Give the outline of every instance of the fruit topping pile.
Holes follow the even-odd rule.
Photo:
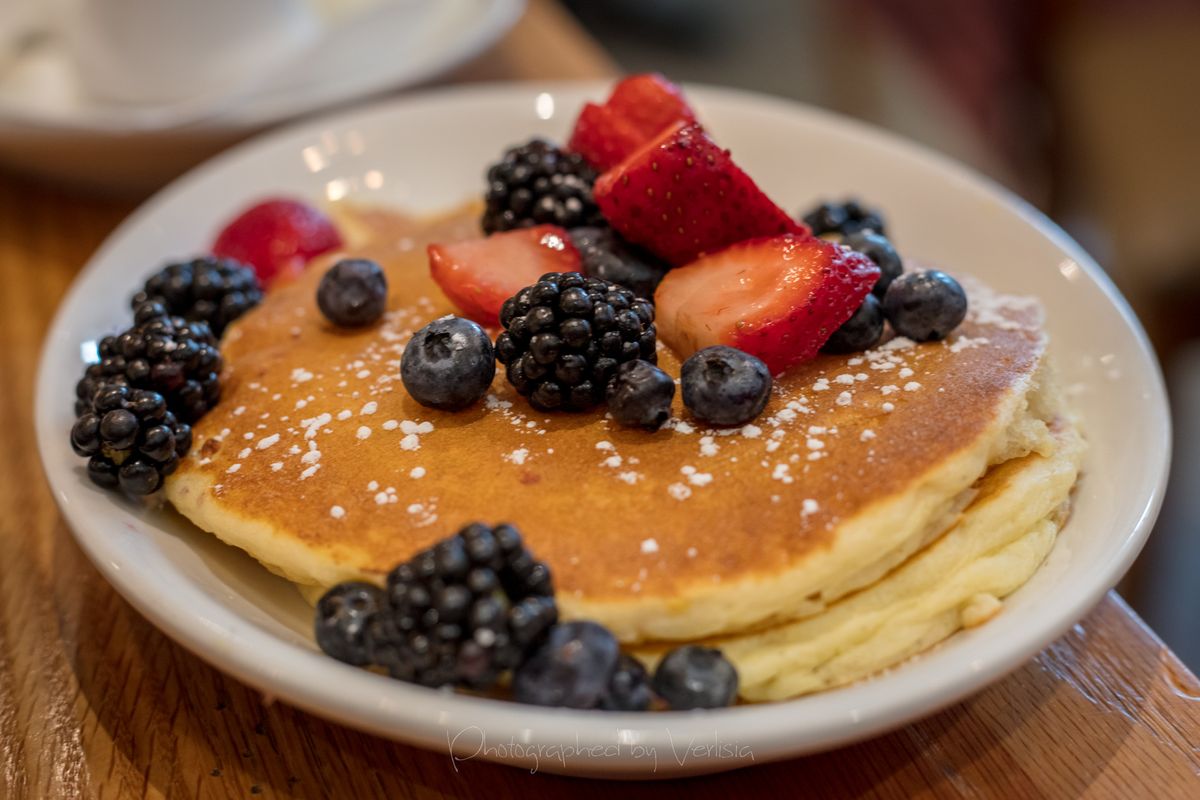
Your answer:
[[[636,659],[621,653],[616,637],[602,625],[587,620],[560,622],[549,568],[531,554],[512,525],[487,526],[474,522],[394,568],[382,588],[363,582],[346,582],[330,588],[317,603],[314,625],[316,642],[325,653],[351,665],[372,667],[398,679],[431,687],[456,686],[479,691],[499,691],[508,678],[512,699],[533,705],[628,711],[667,708],[681,710],[728,706],[735,700],[738,682],[736,669],[715,649],[686,645],[668,653],[652,676]]]
[[[686,362],[681,377],[683,405],[698,419],[718,427],[745,424],[763,410],[773,377],[822,353],[845,354],[874,348],[891,330],[920,343],[945,338],[966,318],[967,296],[951,277],[935,270],[905,274],[904,261],[887,235],[882,213],[853,199],[822,203],[795,220],[765,193],[701,123],[679,88],[654,73],[620,80],[605,103],[586,103],[564,148],[538,138],[509,149],[487,170],[483,238],[428,246],[431,277],[468,318],[488,328],[502,328],[493,348],[510,384],[538,410],[580,411],[605,401],[618,424],[655,430],[670,418],[675,381],[656,367],[655,338],[659,338]],[[429,406],[446,407],[429,389],[414,371],[409,393]],[[453,403],[469,405],[468,392],[458,392]],[[477,345],[463,359],[464,365],[479,356]]]

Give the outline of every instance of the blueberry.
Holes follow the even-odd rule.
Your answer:
[[[883,300],[883,313],[898,334],[919,342],[944,339],[965,319],[968,305],[967,297],[960,284],[947,274],[937,270],[903,274],[891,284]]]
[[[606,393],[609,410],[615,420],[622,425],[658,429],[670,416],[670,410],[676,387],[673,379],[661,369],[645,361],[638,359],[621,364],[609,385]]]
[[[583,270],[589,276],[603,279],[623,286],[641,298],[650,298],[671,266],[620,238],[610,227],[581,227],[570,230],[571,240],[579,251]]]
[[[902,259],[890,241],[882,235],[871,230],[864,230],[847,235],[842,243],[846,246],[866,256],[880,268],[881,275],[872,290],[877,297],[882,298],[891,282],[903,273]]]
[[[600,701],[600,708],[615,711],[643,711],[649,708],[653,700],[653,695],[648,674],[641,662],[626,654],[621,654],[609,683],[608,689]]]
[[[770,392],[772,380],[766,365],[756,357],[731,347],[720,345],[702,349],[686,360],[681,371],[683,404],[698,418],[712,424],[721,425],[742,425],[754,419],[764,408]]]
[[[364,259],[345,259],[338,262],[324,274],[320,282],[317,293],[317,300],[320,310],[333,324],[344,327],[362,327],[376,322],[385,312],[387,297],[387,280],[381,268],[375,262]]]
[[[457,410],[466,408],[480,399],[491,385],[496,370],[493,346],[485,331],[477,324],[464,318],[448,316],[431,322],[416,333],[404,350],[401,361],[401,377],[406,388],[412,397],[423,405],[446,410]]]
[[[384,593],[375,586],[362,582],[344,582],[331,588],[322,596],[317,605],[315,619],[315,638],[322,651],[334,658],[353,665],[363,665],[369,662],[365,632],[368,621],[371,616],[385,606]]]
[[[607,689],[618,662],[619,650],[617,641],[610,631],[595,622],[578,621],[555,625],[551,628],[545,641],[516,671],[513,680],[513,696],[517,701],[537,705],[587,709],[596,707]]]
[[[802,215],[802,220],[810,229],[813,234],[818,236],[828,233],[840,231],[847,220],[847,215],[843,204],[831,202],[824,202]]]
[[[667,703],[672,710],[685,710],[705,708],[718,708],[730,705],[736,697],[738,686],[738,677],[736,669],[717,649],[694,645],[686,645],[670,651],[659,664],[653,676],[653,688]]]
[[[803,221],[811,230],[814,235],[838,234],[847,236],[860,231],[870,230],[886,236],[884,220],[879,211],[866,207],[856,200],[848,199],[842,202],[824,202],[803,215]]]
[[[838,328],[822,347],[822,352],[837,354],[860,352],[874,347],[882,336],[884,328],[884,317],[880,303],[873,294],[868,294],[860,306],[849,319]]]
[[[848,220],[842,225],[842,234],[849,235],[859,231],[870,230],[886,236],[885,224],[882,214],[876,209],[867,207],[855,199],[849,199],[842,204]]]

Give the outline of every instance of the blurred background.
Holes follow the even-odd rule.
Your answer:
[[[1083,244],[1107,270],[1141,317],[1159,354],[1172,398],[1175,435],[1172,475],[1164,510],[1141,558],[1120,587],[1122,594],[1193,670],[1200,670],[1200,355],[1200,3],[1195,0],[655,0],[568,0],[567,5],[627,72],[658,70],[677,80],[731,85],[789,97],[862,119],[929,145],[986,173],[1044,211]]]
[[[963,160],[1029,200],[1068,230],[1102,263],[1139,313],[1160,355],[1174,405],[1175,455],[1169,494],[1155,533],[1120,591],[1193,670],[1200,666],[1200,384],[1200,0],[528,0],[540,16],[522,18],[529,47],[605,50],[625,72],[657,70],[676,80],[730,85],[789,97],[866,120]],[[453,73],[459,80],[493,77],[486,50],[523,14],[517,0],[0,0],[0,174],[22,194],[71,199],[114,225],[140,198],[206,154],[270,125]],[[595,39],[541,36],[538,25],[569,12]],[[501,59],[519,62],[522,53],[510,49]],[[221,42],[220,59],[211,58],[213,41]]]

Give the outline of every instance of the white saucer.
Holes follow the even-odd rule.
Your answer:
[[[687,90],[710,131],[784,208],[795,209],[821,198],[855,194],[882,208],[901,251],[923,261],[976,275],[1005,291],[1040,296],[1047,309],[1053,350],[1091,443],[1073,514],[1047,564],[1009,600],[1000,616],[873,680],[788,702],[691,713],[629,714],[534,708],[407,685],[335,662],[317,652],[310,636],[311,612],[291,586],[169,512],[142,508],[91,485],[68,445],[74,384],[82,368],[81,345],[127,322],[127,298],[144,277],[168,259],[200,252],[229,212],[262,195],[288,192],[314,199],[344,198],[434,211],[481,192],[483,171],[505,146],[537,134],[564,139],[582,100],[604,96],[607,86],[514,85],[464,88],[420,95],[277,132],[227,152],[174,183],[129,218],[94,256],[65,298],[44,345],[36,397],[38,447],[53,493],[83,549],[109,581],[155,625],[212,664],[275,697],[351,726],[445,752],[577,775],[660,776],[717,771],[836,747],[902,725],[971,694],[1026,661],[1080,619],[1125,572],[1145,540],[1161,500],[1168,465],[1169,417],[1160,372],[1143,332],[1128,306],[1094,262],[1057,227],[1013,196],[940,156],[851,121],[784,101],[739,92],[695,87]]]
[[[237,138],[279,122],[397,88],[416,85],[461,64],[493,44],[515,24],[525,6],[524,0],[440,0],[433,2],[406,0],[376,0],[359,17],[328,25],[322,38],[274,73],[224,103],[210,97],[203,103],[153,107],[130,106],[93,98],[83,91],[63,45],[52,37],[0,70],[0,159],[23,170],[107,188],[139,190],[169,178],[181,168]]]

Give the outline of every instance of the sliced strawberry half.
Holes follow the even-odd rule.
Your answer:
[[[564,229],[551,225],[543,225],[494,234],[488,237],[451,243],[429,245],[427,249],[432,278],[447,296],[465,315],[486,326],[498,326],[499,312],[503,302],[523,288],[537,282],[539,277],[549,272],[577,272],[581,270],[580,256]]]
[[[655,292],[656,324],[660,337],[683,359],[703,347],[720,344],[731,345],[763,360],[774,374],[815,356],[829,337],[856,311],[879,277],[879,268],[867,257],[836,244],[807,236],[787,234],[741,242],[669,272]]]
[[[604,170],[621,162],[625,157],[647,141],[637,128],[614,113],[609,107],[587,102],[577,120],[568,144],[568,150],[582,155],[586,161],[598,170]]]
[[[639,74],[624,79],[617,83],[605,104],[587,103],[581,111],[568,144],[570,150],[581,154],[592,166],[602,171],[611,168],[676,122],[695,122],[695,115],[684,99],[680,88],[657,74]]]
[[[668,127],[678,122],[696,122],[696,116],[684,98],[681,89],[658,73],[646,73],[627,77],[616,84],[606,105],[618,116],[626,121],[642,135],[642,143],[647,142]]]
[[[216,239],[212,249],[214,255],[235,259],[253,266],[262,285],[268,287],[277,280],[296,277],[313,258],[342,246],[342,238],[330,218],[322,211],[302,201],[289,198],[271,198],[246,209],[224,227]]]
[[[698,125],[678,123],[597,179],[594,189],[595,200],[610,224],[628,240],[643,246],[673,265],[686,264],[700,255],[754,237],[807,231],[769,198]]]

